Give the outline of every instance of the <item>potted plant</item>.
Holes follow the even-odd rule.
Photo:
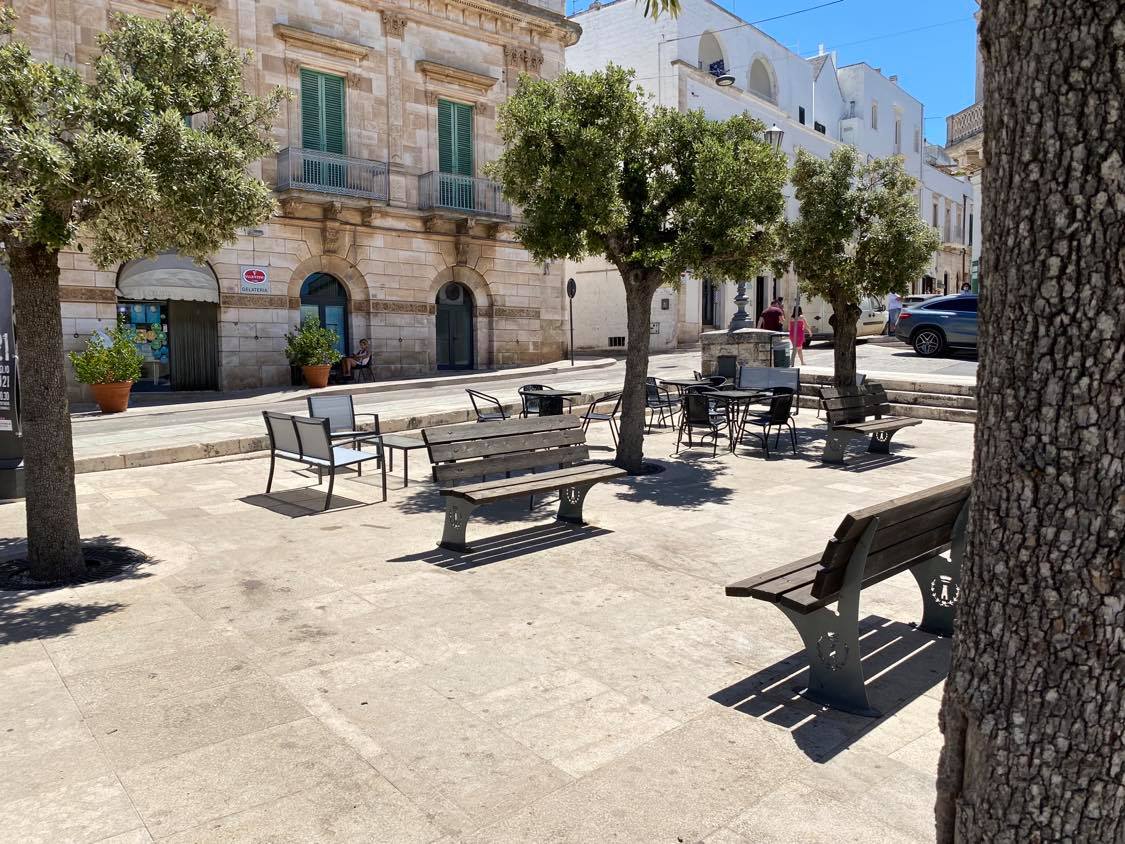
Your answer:
[[[89,337],[85,349],[79,352],[71,352],[68,356],[75,370],[76,379],[81,383],[89,385],[95,401],[103,413],[123,412],[127,409],[132,383],[141,377],[141,366],[144,358],[135,345],[137,340],[135,332],[131,327],[119,322],[115,327],[106,331],[96,332]]]
[[[309,317],[293,332],[286,334],[286,356],[292,365],[301,367],[306,385],[315,388],[327,387],[331,366],[343,357],[335,347],[340,337],[331,329],[322,327],[317,317]]]

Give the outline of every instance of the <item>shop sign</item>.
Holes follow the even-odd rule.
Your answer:
[[[240,292],[244,294],[270,294],[268,267],[258,266],[242,266],[240,276],[241,280],[240,287]]]

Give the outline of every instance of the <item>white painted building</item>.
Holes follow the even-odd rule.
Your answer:
[[[724,119],[743,112],[784,130],[782,149],[792,158],[800,148],[823,158],[845,142],[872,158],[898,154],[919,182],[920,214],[930,223],[936,201],[943,246],[935,255],[933,272],[915,281],[914,292],[941,291],[948,272],[951,293],[960,279],[949,252],[956,246],[963,252],[973,195],[969,184],[927,164],[924,155],[924,111],[923,104],[900,87],[896,79],[864,63],[838,68],[833,53],[804,58],[711,0],[685,0],[678,18],[645,19],[642,5],[629,0],[594,6],[571,17],[584,28],[582,40],[565,50],[568,69],[591,72],[612,63],[635,70],[637,85],[652,95],[655,104],[686,110],[702,109],[709,118]],[[702,329],[727,326],[734,312],[734,286],[684,278],[678,290],[663,289],[654,297],[653,348],[695,344]],[[600,258],[568,265],[566,275],[575,277],[580,291],[575,301],[575,346],[586,349],[614,348],[625,333],[624,290],[615,269]],[[793,303],[798,280],[791,274],[776,278],[767,272],[747,281],[748,309],[754,318],[778,294]],[[718,87],[716,77],[724,73],[734,76],[733,86]],[[787,215],[796,217],[797,205],[788,186]]]

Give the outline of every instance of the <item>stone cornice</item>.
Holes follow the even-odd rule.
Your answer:
[[[167,8],[176,8],[189,9],[196,6],[208,11],[215,11],[219,5],[219,0],[139,0],[142,4],[146,3]],[[0,6],[7,5],[6,3],[0,1]]]
[[[60,285],[59,290],[60,301],[68,302],[103,303],[117,303],[117,292],[115,288],[101,287],[90,287],[67,285]]]
[[[367,58],[369,51],[368,47],[350,42],[334,37],[284,24],[276,23],[273,27],[275,35],[288,45],[299,47],[316,52],[353,60],[358,63]]]
[[[564,16],[518,0],[445,0],[443,5],[452,9],[468,10],[477,14],[489,15],[501,20],[522,25],[546,37],[559,42],[563,47],[572,46],[579,40],[582,30],[580,25]],[[478,40],[502,43],[506,35],[498,32],[489,32],[478,26],[463,27],[451,18],[443,17],[438,11],[430,10],[422,6],[399,7],[388,5],[385,10],[404,13],[411,20],[422,21],[426,19],[441,21],[440,27],[469,32]]]
[[[459,68],[441,64],[428,60],[418,60],[415,64],[416,70],[429,80],[471,90],[479,94],[484,94],[494,86],[498,80],[494,77]]]

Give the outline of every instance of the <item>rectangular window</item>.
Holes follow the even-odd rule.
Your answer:
[[[896,153],[902,153],[902,123],[901,119],[896,117],[894,128],[894,147]]]
[[[444,206],[472,210],[475,206],[474,200],[473,169],[473,132],[472,107],[465,104],[438,99],[438,161],[440,173],[445,175],[439,176],[439,202]]]
[[[933,203],[932,212],[932,223],[933,227],[938,228],[938,218],[939,214],[938,205],[938,201],[935,199]]]
[[[878,106],[877,101],[873,101],[871,107],[871,118],[870,122],[872,130],[878,130]]]
[[[914,152],[917,153],[921,151],[921,132],[919,127],[914,127]]]
[[[300,69],[301,94],[301,146],[305,149],[344,155],[346,146],[345,117],[345,79],[341,77],[304,68]]]
[[[799,123],[804,126],[806,122],[805,109],[803,106],[799,107],[798,114]]]
[[[615,347],[625,347],[625,337],[623,336],[608,337],[608,347],[614,348]]]
[[[819,122],[814,122],[814,130],[822,134],[826,134],[826,129],[825,125]]]
[[[968,232],[968,245],[973,245],[973,238],[974,216],[971,212],[969,215]]]

